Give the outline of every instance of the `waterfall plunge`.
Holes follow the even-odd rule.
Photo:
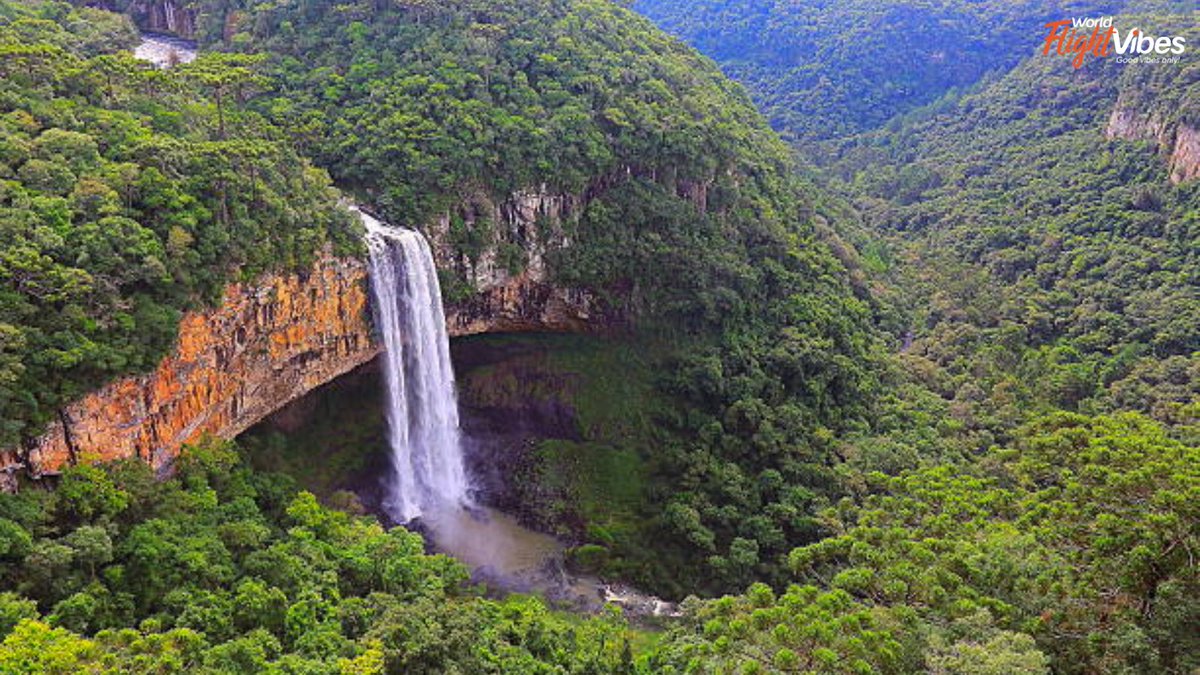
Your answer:
[[[384,362],[387,393],[387,415],[393,472],[388,483],[384,507],[397,522],[406,522],[440,507],[456,507],[469,504],[468,487],[463,458],[453,372],[437,273],[428,243],[417,231],[388,227],[360,210],[359,214],[367,230],[376,325],[385,346]]]

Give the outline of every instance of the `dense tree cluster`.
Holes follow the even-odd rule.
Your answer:
[[[776,129],[798,140],[811,141],[847,136],[884,126],[894,118],[975,84],[984,74],[1013,67],[1039,44],[1044,35],[1042,25],[1051,18],[1108,15],[1130,4],[1124,0],[1029,0],[1021,2],[962,0],[818,0],[799,2],[744,0],[636,0],[634,7],[718,62],[728,75],[746,84]]]
[[[575,621],[550,612],[539,600],[515,597],[499,602],[485,600],[467,584],[467,570],[447,556],[425,555],[422,537],[397,527],[387,532],[373,518],[357,517],[321,506],[312,494],[298,491],[293,480],[281,474],[255,473],[244,467],[234,449],[216,442],[190,449],[179,461],[173,479],[160,481],[138,460],[68,469],[54,491],[32,489],[0,499],[0,630],[0,671],[11,673],[341,673],[348,674],[482,672],[633,672],[628,630],[617,615]]]
[[[244,103],[261,84],[246,58],[211,57],[164,73],[115,50],[130,45],[137,36],[125,18],[98,10],[72,8],[65,3],[2,3],[0,10],[0,444],[4,448],[38,432],[60,406],[115,375],[152,367],[173,343],[179,311],[218,299],[227,280],[304,264],[328,241],[354,247],[348,217],[337,209],[328,177],[302,160],[265,120],[244,110]]]
[[[666,634],[652,660],[658,668],[714,672],[941,673],[1188,673],[1197,668],[1200,574],[1195,555],[1200,539],[1198,448],[1172,439],[1172,434],[1196,432],[1165,427],[1136,414],[1092,418],[1059,412],[1036,420],[1018,430],[1011,446],[994,449],[972,466],[940,466],[889,475],[868,473],[856,493],[821,513],[822,541],[795,549],[788,558],[796,581],[781,594],[759,583],[742,595],[686,604],[687,618]]]
[[[912,376],[947,402],[949,415],[969,450],[984,448],[1033,411],[1134,409],[1171,422],[1195,396],[1194,355],[1200,349],[1197,251],[1200,190],[1194,182],[1174,186],[1168,179],[1166,154],[1148,128],[1179,129],[1196,115],[1197,73],[1183,65],[1129,69],[1111,59],[1096,60],[1076,72],[1066,60],[1033,58],[990,86],[910,120],[901,129],[847,143],[839,168],[866,227],[890,242],[892,278],[910,309],[912,338],[902,359]],[[1164,17],[1123,20],[1195,37],[1192,26]],[[1131,139],[1106,137],[1109,127],[1130,116],[1144,127]]]
[[[721,663],[751,671],[811,669],[827,672],[1189,672],[1195,668],[1196,582],[1196,403],[1196,241],[1197,185],[1171,185],[1165,157],[1175,128],[1196,123],[1196,70],[1185,64],[1138,68],[1098,59],[1076,72],[1066,60],[1032,58],[968,92],[891,120],[886,128],[851,139],[823,142],[832,187],[846,197],[837,226],[862,233],[864,265],[890,283],[878,287],[900,310],[886,319],[901,348],[868,432],[838,437],[834,453],[845,462],[834,469],[848,493],[814,519],[820,541],[795,549],[788,559],[795,584],[784,593],[757,585],[743,595],[698,604],[656,657],[678,667]],[[1157,15],[1118,18],[1122,27],[1150,26],[1160,33],[1195,36],[1190,19]],[[1118,108],[1142,126],[1133,139],[1105,137]],[[733,28],[692,15],[700,26],[718,32]]]

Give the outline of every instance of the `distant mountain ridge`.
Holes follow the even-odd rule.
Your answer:
[[[1027,56],[1043,40],[1043,25],[1048,21],[1118,12],[1128,4],[1123,0],[1041,0],[977,2],[965,0],[938,0],[922,3],[879,0],[792,2],[769,0],[638,0],[633,7],[718,62],[726,73],[745,84],[774,127],[795,140],[812,141],[843,137],[883,126],[892,118],[931,103],[950,92],[971,87],[987,73],[1006,70]]]

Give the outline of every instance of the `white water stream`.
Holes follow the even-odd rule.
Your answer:
[[[197,43],[171,36],[151,33],[142,33],[142,41],[134,51],[134,57],[153,63],[161,68],[165,68],[182,63],[191,63],[197,56]]]
[[[427,241],[415,230],[390,227],[364,213],[358,212],[367,230],[376,325],[384,345],[384,378],[387,391],[387,420],[393,472],[383,507],[396,522],[407,523],[429,512],[453,510],[470,505],[469,486],[465,471],[452,364],[437,271]]]

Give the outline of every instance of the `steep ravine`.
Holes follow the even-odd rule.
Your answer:
[[[613,429],[609,417],[631,420],[626,407],[644,407],[620,362],[625,361],[624,341],[591,335],[535,335],[527,334],[480,335],[453,339],[450,349],[459,386],[459,411],[475,508],[455,513],[452,528],[440,519],[423,517],[408,525],[426,534],[430,550],[447,553],[470,565],[474,579],[496,593],[536,593],[562,608],[585,612],[597,612],[605,601],[619,604],[634,618],[658,616],[675,612],[675,607],[618,581],[623,576],[590,567],[577,554],[592,528],[609,529],[620,519],[637,517],[640,464],[635,459],[630,429]],[[327,503],[376,515],[389,523],[382,477],[388,469],[381,360],[377,359],[287,405],[237,439],[257,470],[287,473]],[[596,389],[611,390],[612,400],[596,400]],[[598,441],[593,436],[612,434],[619,445]],[[625,386],[611,387],[612,378],[620,379]]]

